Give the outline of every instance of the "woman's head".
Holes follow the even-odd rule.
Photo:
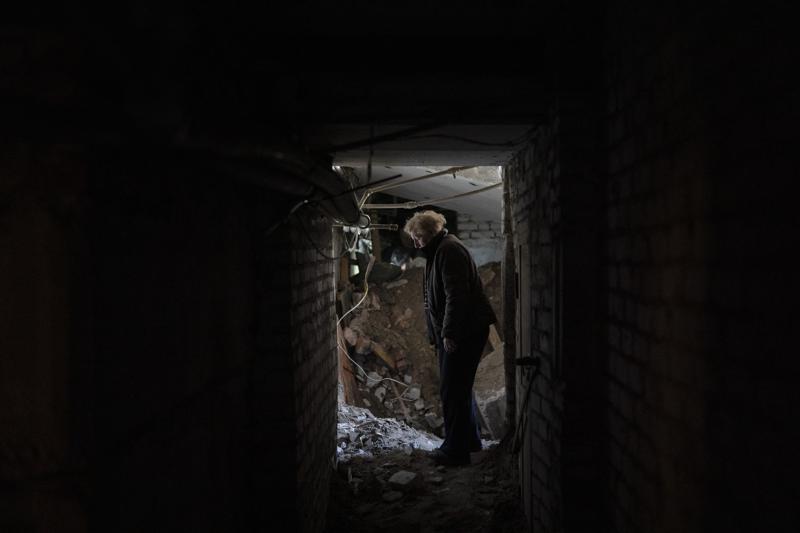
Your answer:
[[[447,222],[445,218],[442,214],[429,210],[416,212],[412,217],[408,219],[405,225],[404,230],[412,239],[416,248],[422,248],[430,242],[437,234],[441,232]]]

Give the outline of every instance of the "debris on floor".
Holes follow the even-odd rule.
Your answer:
[[[337,426],[337,461],[346,462],[354,457],[373,457],[377,454],[384,453],[390,450],[402,450],[409,455],[416,449],[429,451],[435,449],[442,443],[442,439],[432,434],[412,428],[406,424],[393,418],[376,418],[369,409],[343,404],[339,404],[339,418]]]
[[[437,355],[428,340],[422,305],[422,263],[404,270],[401,278],[370,283],[365,301],[342,321],[339,333],[340,371],[340,395],[336,453],[326,533],[399,532],[508,532],[525,530],[524,519],[520,511],[515,459],[509,455],[507,441],[502,441],[505,400],[502,338],[496,327],[491,333],[478,371],[474,390],[480,417],[484,449],[471,455],[471,465],[459,467],[437,466],[428,454],[442,443],[443,425],[438,387],[439,375]],[[502,324],[500,263],[491,263],[479,268],[486,292]],[[343,314],[364,297],[364,288],[351,285],[339,289],[340,306]]]
[[[508,454],[508,445],[495,441],[484,441],[484,450],[471,454],[471,465],[455,467],[437,466],[428,453],[442,442],[437,437],[415,430],[396,420],[375,418],[367,409],[343,405],[340,409],[337,456],[331,487],[326,533],[407,532],[514,532],[524,530],[524,518],[519,508],[519,492],[514,458]]]
[[[340,350],[342,381],[346,381],[346,402],[367,408],[377,417],[394,418],[417,430],[430,432],[439,437],[443,436],[443,422],[438,388],[439,372],[435,349],[429,344],[422,303],[422,288],[423,268],[414,267],[404,270],[400,279],[369,284],[367,298],[344,319],[341,325]],[[483,438],[495,439],[502,434],[505,404],[503,344],[496,326],[492,331],[476,378],[475,391]],[[478,268],[485,291],[501,323],[501,304],[500,263],[489,263]],[[347,311],[364,296],[364,288],[349,284],[338,289],[342,312]]]

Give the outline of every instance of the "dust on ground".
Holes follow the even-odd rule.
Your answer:
[[[331,481],[326,533],[362,533],[379,531],[388,533],[445,532],[473,533],[484,532],[516,532],[524,530],[524,518],[518,505],[519,497],[516,468],[504,442],[485,442],[484,450],[471,454],[472,465],[457,467],[436,466],[426,453],[441,442],[435,435],[412,429],[403,422],[375,417],[368,410],[341,404],[336,468]]]
[[[351,404],[369,409],[378,417],[399,419],[416,429],[430,431],[441,437],[442,429],[438,362],[434,347],[429,344],[422,299],[423,267],[407,268],[400,278],[389,282],[370,283],[368,292],[362,304],[351,312],[342,323],[346,346],[356,380],[355,390],[351,390],[348,400]],[[498,325],[502,323],[502,293],[500,263],[495,262],[480,266],[479,272],[488,298],[498,317]],[[476,377],[476,387],[500,389],[505,385],[501,353],[482,364]],[[344,310],[364,297],[363,288],[351,286],[339,291]],[[492,346],[487,342],[483,356],[492,353]],[[490,433],[484,432],[484,437],[491,437]],[[498,330],[501,340],[503,331]],[[381,352],[389,357],[380,357]]]
[[[428,341],[422,302],[423,268],[408,268],[400,278],[387,282],[371,283],[364,302],[342,322],[347,353],[358,366],[352,365],[355,385],[350,392],[350,406],[340,397],[336,471],[332,477],[327,532],[403,532],[514,532],[524,530],[524,519],[520,513],[516,468],[505,441],[491,440],[492,435],[482,428],[484,450],[471,455],[472,465],[459,467],[437,467],[427,454],[441,444],[442,430],[438,363],[435,351]],[[502,348],[495,350],[487,343],[476,380],[476,389],[499,390],[504,387]],[[485,292],[502,325],[502,313],[500,263],[490,263],[479,268]],[[339,294],[345,311],[363,297],[364,293],[351,286]]]

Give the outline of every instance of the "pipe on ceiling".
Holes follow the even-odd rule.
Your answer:
[[[395,182],[391,182],[375,187],[367,189],[359,202],[359,206],[363,208],[369,197],[378,192],[401,186],[406,184],[447,174],[454,174],[461,171],[476,168],[472,166],[464,166],[462,167],[451,167],[442,171]]]
[[[366,204],[362,205],[362,209],[393,209],[397,208],[412,209],[422,206],[436,204],[484,192],[502,185],[502,181],[498,183],[485,187],[464,193],[436,199],[420,201],[412,201],[396,204]]]
[[[314,204],[336,221],[354,225],[363,224],[364,216],[358,204],[357,198],[347,182],[333,170],[331,157],[318,155],[303,151],[293,146],[219,148],[216,143],[201,145],[181,146],[182,149],[201,159],[210,158],[209,163],[220,173],[287,195],[305,199],[307,204]]]

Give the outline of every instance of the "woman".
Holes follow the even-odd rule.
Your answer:
[[[464,244],[444,228],[446,221],[445,216],[433,211],[420,211],[407,220],[404,230],[412,239],[416,248],[420,249],[427,258],[423,286],[423,296],[426,312],[429,341],[437,347],[440,371],[440,392],[444,420],[445,438],[443,444],[432,455],[437,464],[452,466],[470,464],[470,453],[482,449],[472,389],[478,364],[489,334],[489,326],[496,321],[496,316],[485,295],[475,262]]]

